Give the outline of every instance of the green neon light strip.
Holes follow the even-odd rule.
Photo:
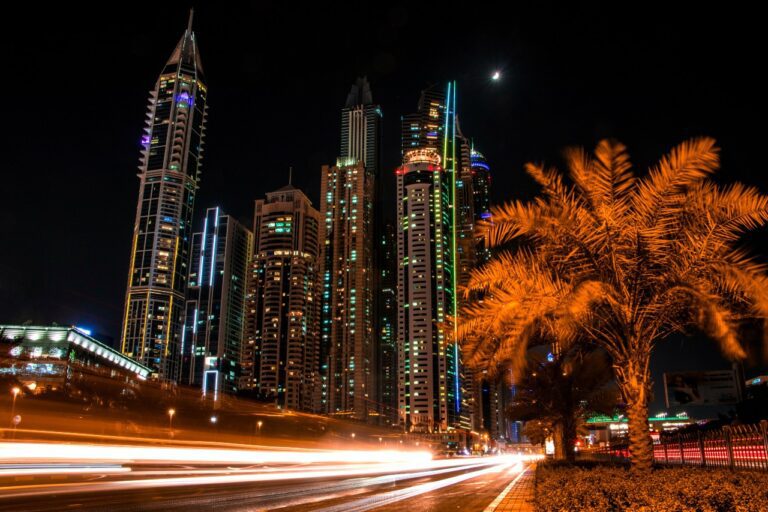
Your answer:
[[[452,283],[452,313],[454,320],[453,326],[454,332],[454,360],[455,406],[456,412],[460,412],[459,354],[458,345],[458,313],[457,290],[457,278],[458,264],[456,238],[456,174],[455,151],[456,124],[455,120],[456,82],[451,80],[447,85],[445,130],[444,137],[443,160],[445,170],[451,173],[451,248],[452,258],[451,267],[452,273],[451,277]],[[448,167],[448,142],[450,136],[451,167],[449,171]]]

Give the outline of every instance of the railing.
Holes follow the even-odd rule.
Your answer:
[[[716,430],[684,430],[662,434],[658,441],[654,443],[654,457],[656,462],[666,464],[689,465],[707,467],[724,467],[732,469],[751,469],[768,470],[768,421],[763,420],[760,424],[731,426],[726,426]]]
[[[654,461],[659,464],[696,466],[705,467],[721,467],[733,469],[750,469],[768,471],[768,421],[762,420],[760,424],[729,426],[711,430],[698,429],[694,430],[682,429],[661,434],[654,442]],[[588,457],[613,460],[627,460],[629,456],[628,445],[624,442],[583,452]]]

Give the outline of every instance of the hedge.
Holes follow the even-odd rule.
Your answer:
[[[619,465],[579,463],[574,465],[544,463],[538,465],[536,473],[536,510],[540,512],[591,511],[670,512],[768,512],[768,473],[745,471],[733,472],[728,470],[684,467],[658,468],[645,475],[633,474],[627,466]]]

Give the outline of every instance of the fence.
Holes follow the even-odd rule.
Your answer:
[[[654,442],[654,459],[657,464],[684,465],[706,467],[723,467],[733,469],[752,469],[768,471],[768,421],[762,420],[760,424],[728,426],[712,430],[681,430],[662,433]],[[592,457],[613,460],[627,460],[629,456],[628,445],[624,442],[588,452]]]

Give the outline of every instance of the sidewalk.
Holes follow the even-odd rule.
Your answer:
[[[494,508],[488,507],[485,512],[533,512],[534,508],[534,488],[536,465],[535,463],[527,467],[524,473],[517,478],[514,484],[510,483],[511,487],[506,489],[507,493],[500,502]]]

